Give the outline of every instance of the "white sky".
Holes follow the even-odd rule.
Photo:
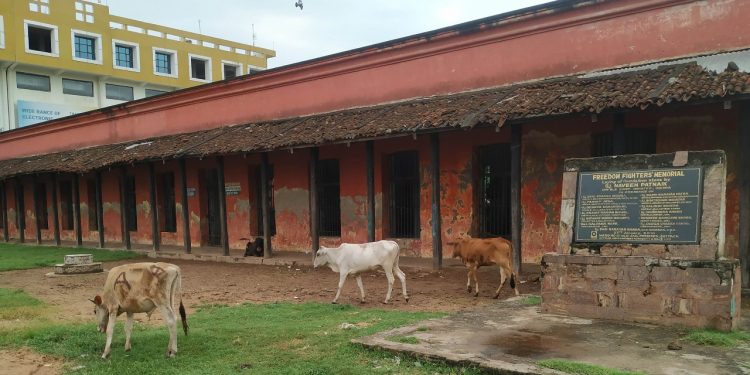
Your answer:
[[[547,0],[373,0],[366,1],[346,0],[303,0],[304,10],[295,7],[295,0],[100,0],[109,6],[111,14],[194,32],[199,32],[199,21],[203,34],[244,43],[252,44],[253,24],[256,36],[256,45],[276,50],[278,56],[269,60],[269,68],[276,67],[407,36],[546,2]]]

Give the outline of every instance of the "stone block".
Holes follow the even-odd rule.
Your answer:
[[[600,249],[600,254],[603,256],[629,256],[633,254],[633,249],[631,245],[623,244],[604,244]]]
[[[93,254],[73,254],[71,255],[64,255],[64,264],[66,265],[89,264],[93,263]]]
[[[595,279],[590,281],[590,287],[592,291],[599,292],[614,292],[616,288],[615,289],[616,284],[614,280],[606,279]]]
[[[640,281],[617,280],[616,286],[616,290],[620,292],[627,293],[635,293],[646,294],[650,293],[649,289],[651,286],[650,282],[646,280]]]
[[[618,267],[615,265],[588,265],[586,269],[586,277],[592,279],[607,279],[616,280],[618,273]]]
[[[699,245],[667,245],[669,259],[698,259],[699,249]]]
[[[682,283],[687,280],[687,271],[676,267],[661,267],[657,266],[652,268],[650,278],[652,282],[677,282]]]
[[[654,244],[648,244],[644,245],[641,245],[633,248],[632,255],[635,256],[642,256],[658,258],[663,258],[666,253],[666,249],[664,245]]]
[[[63,275],[80,274],[92,273],[103,272],[102,263],[100,262],[94,262],[96,263],[82,264],[58,264],[54,266],[54,273]]]
[[[578,172],[563,172],[562,195],[562,200],[569,199],[575,200],[577,195]]]
[[[569,264],[566,268],[566,276],[569,278],[573,279],[578,278],[582,278],[586,277],[586,267],[585,265],[577,264]]]
[[[542,264],[557,264],[562,263],[565,261],[566,257],[563,256],[558,254],[552,253],[545,253],[542,258]]]
[[[597,295],[598,306],[605,308],[612,307],[618,307],[619,303],[618,299],[618,295],[616,293],[598,292]]]
[[[597,305],[598,301],[596,293],[590,291],[578,290],[569,290],[567,294],[567,298],[569,302],[573,305]]]
[[[681,297],[685,298],[696,299],[711,299],[714,294],[713,287],[710,287],[702,285],[688,283],[683,285]]]
[[[687,279],[688,283],[690,283],[705,286],[717,286],[721,284],[721,279],[717,273],[713,268],[687,268]]]
[[[682,295],[683,287],[684,283],[680,282],[657,282],[651,281],[651,287],[649,291],[652,294],[659,295],[665,297],[674,297]]]
[[[623,266],[619,268],[618,277],[618,281],[622,280],[629,281],[641,281],[648,280],[649,276],[649,271],[648,267],[644,266]]]

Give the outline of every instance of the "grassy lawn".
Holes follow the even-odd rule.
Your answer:
[[[63,358],[72,366],[86,366],[75,370],[76,374],[106,374],[139,373],[181,374],[232,373],[265,374],[386,374],[390,373],[413,374],[478,374],[478,370],[420,361],[416,359],[396,356],[385,352],[371,351],[350,343],[350,339],[444,314],[359,309],[351,306],[314,303],[297,304],[282,303],[257,305],[249,304],[237,306],[205,306],[189,317],[190,331],[188,337],[181,334],[178,338],[179,355],[172,359],[164,358],[168,337],[166,328],[160,325],[155,327],[136,324],[133,334],[133,350],[129,353],[124,352],[123,318],[119,318],[110,358],[106,360],[99,359],[106,337],[96,331],[94,323],[74,325],[42,324],[28,328],[0,331],[0,348],[26,346],[38,351]],[[341,329],[343,323],[355,324],[356,328]]]
[[[586,363],[577,362],[559,359],[551,359],[549,360],[545,360],[538,362],[539,366],[553,369],[570,374],[583,375],[645,375],[644,373],[638,372],[631,372],[607,368]]]
[[[15,289],[0,288],[0,312],[0,321],[5,320],[29,320],[39,317],[42,313],[45,307],[42,301],[40,301],[30,296],[21,290]]]
[[[740,330],[729,332],[725,332],[706,329],[698,329],[692,330],[684,337],[684,340],[700,345],[729,347],[734,346],[742,342],[750,342],[750,333]]]
[[[64,255],[80,253],[93,254],[95,262],[100,262],[111,261],[141,257],[141,255],[137,253],[126,251],[118,251],[95,249],[81,248],[34,246],[2,243],[0,246],[0,271],[27,269],[45,267],[49,267],[63,262]]]

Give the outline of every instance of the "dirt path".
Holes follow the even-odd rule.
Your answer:
[[[277,266],[169,260],[181,267],[183,275],[183,300],[189,316],[198,306],[206,304],[223,304],[232,305],[246,303],[283,302],[330,302],[335,294],[338,276],[329,269],[314,269],[309,266]],[[492,296],[499,280],[499,271],[495,268],[485,267],[479,271],[480,297],[476,298],[465,291],[466,273],[462,267],[453,266],[437,272],[401,266],[407,276],[407,289],[411,298],[408,304],[403,300],[399,281],[395,282],[393,301],[388,305],[382,304],[386,290],[386,278],[382,271],[366,273],[363,278],[367,299],[367,304],[360,305],[356,281],[350,278],[344,288],[338,303],[355,304],[364,308],[393,309],[411,311],[440,311],[451,312],[474,306],[494,303]],[[52,306],[50,319],[64,321],[88,321],[93,323],[93,308],[88,299],[99,293],[106,277],[105,273],[84,275],[51,277],[45,276],[51,268],[0,272],[0,288],[19,288]],[[61,371],[63,362],[25,350],[0,352],[0,374],[55,374]],[[536,274],[523,277],[537,280],[519,284],[521,293],[538,293],[540,286]],[[511,296],[512,290],[506,285],[501,294],[501,299]],[[160,314],[154,314],[149,324],[161,324]],[[129,261],[105,263],[106,270]],[[145,314],[137,314],[135,319],[146,323]]]

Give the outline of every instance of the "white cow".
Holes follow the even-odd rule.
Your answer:
[[[335,272],[340,272],[340,278],[336,295],[332,303],[336,304],[343,286],[348,275],[355,275],[361,294],[361,303],[365,302],[365,294],[360,273],[382,267],[385,272],[388,282],[388,290],[384,303],[388,303],[391,297],[394,280],[394,273],[400,279],[404,298],[408,303],[409,299],[407,293],[405,275],[398,266],[399,258],[399,246],[396,242],[383,240],[375,242],[360,244],[342,244],[337,248],[330,248],[322,247],[317,251],[314,263],[314,268],[327,265]]]
[[[167,263],[135,263],[115,267],[110,270],[101,295],[97,295],[92,301],[95,305],[95,310],[99,332],[106,332],[106,343],[102,358],[106,358],[110,354],[110,350],[115,323],[117,316],[123,313],[127,314],[127,321],[125,325],[125,350],[129,351],[131,347],[130,339],[133,323],[133,313],[146,313],[150,316],[155,310],[159,309],[169,329],[170,338],[166,355],[171,358],[177,353],[176,332],[176,321],[174,311],[174,304],[179,298],[179,311],[184,332],[187,336],[188,328],[185,311],[181,298],[181,272],[178,266]]]

